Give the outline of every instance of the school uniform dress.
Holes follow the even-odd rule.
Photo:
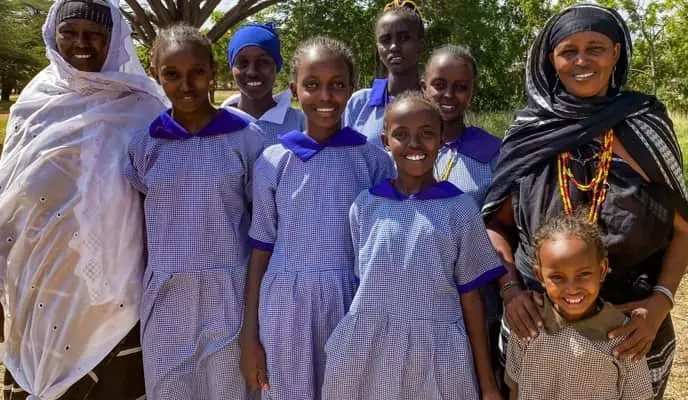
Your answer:
[[[133,186],[145,195],[144,208],[147,229],[148,263],[145,274],[142,306],[140,311],[147,395],[149,399],[245,399],[248,391],[239,371],[239,352],[238,337],[242,319],[244,290],[249,252],[247,242],[250,214],[252,166],[262,148],[262,141],[255,126],[221,108],[208,125],[193,136],[173,120],[168,112],[161,114],[151,125],[149,130],[136,137],[130,145],[129,154],[131,162],[126,174]]]
[[[392,161],[383,150],[368,143],[363,135],[349,128],[342,128],[325,144],[320,144],[302,132],[293,131],[279,137],[281,144],[267,148],[257,160],[254,178],[254,209],[249,241],[252,247],[273,252],[261,285],[259,313],[260,339],[266,353],[270,390],[263,394],[263,399],[296,400],[319,399],[325,365],[324,345],[332,330],[347,311],[357,286],[357,279],[354,273],[354,252],[348,225],[348,210],[360,191],[394,175]]]
[[[473,197],[478,206],[482,206],[488,188],[492,180],[494,168],[498,158],[502,140],[477,127],[464,127],[463,134],[441,148],[435,164],[435,177],[439,180],[447,180],[456,186],[463,192]],[[480,288],[486,315],[491,349],[493,349],[493,360],[496,364],[498,356],[497,344],[503,311],[502,300],[499,294],[499,288],[497,282],[492,282]]]
[[[230,97],[223,103],[221,107],[232,113],[252,122],[259,127],[263,134],[265,147],[279,143],[277,136],[294,130],[302,131],[306,129],[306,122],[304,114],[300,111],[291,107],[292,94],[290,90],[286,90],[273,97],[276,104],[257,119],[245,112],[237,108],[241,94],[234,95]]]
[[[465,127],[461,136],[443,146],[438,155],[435,166],[435,177],[439,180],[446,180],[454,184],[463,192],[472,196],[478,205],[482,206],[488,187],[492,180],[493,172],[498,157],[501,144],[500,139],[477,127]]]
[[[623,399],[644,400],[653,398],[653,392],[650,372],[646,359],[636,362],[625,359],[615,359],[612,355],[613,348],[620,344],[625,338],[608,339],[607,335],[609,331],[623,324],[627,317],[608,303],[598,302],[599,311],[591,317],[573,322],[568,322],[555,309],[547,296],[542,311],[544,325],[537,337],[526,342],[513,334],[508,342],[505,381],[512,390],[518,389],[519,399],[582,400],[612,400]]]
[[[350,127],[366,136],[369,142],[382,148],[384,147],[381,137],[383,130],[384,109],[392,101],[392,97],[388,95],[387,90],[388,79],[375,79],[371,88],[362,89],[354,93],[349,100],[343,115],[343,120],[344,126]]]
[[[407,197],[397,191],[389,179],[359,195],[349,211],[351,233],[357,261],[355,271],[361,282],[349,311],[328,340],[326,348],[327,362],[323,392],[323,399],[479,399],[479,389],[468,335],[464,324],[460,295],[475,289],[507,273],[489,240],[477,206],[473,199],[448,182],[439,182],[417,194]]]

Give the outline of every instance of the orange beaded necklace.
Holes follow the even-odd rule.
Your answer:
[[[578,182],[568,165],[569,160],[575,159],[570,152],[564,152],[559,154],[557,159],[559,187],[565,215],[573,215],[573,206],[571,200],[569,185],[572,181],[578,190],[586,192],[592,191],[592,202],[587,217],[589,222],[596,223],[598,219],[601,206],[605,200],[607,193],[607,179],[613,153],[612,148],[614,138],[613,131],[610,130],[604,135],[602,148],[599,154],[594,156],[594,158],[599,158],[598,168],[589,183],[583,184]]]

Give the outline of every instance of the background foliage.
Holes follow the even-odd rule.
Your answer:
[[[473,111],[512,111],[523,103],[523,71],[528,47],[538,30],[553,13],[574,2],[569,0],[418,0],[426,25],[427,55],[436,47],[446,43],[464,44],[471,49],[479,63],[479,90],[473,107]],[[232,88],[231,72],[227,64],[226,47],[233,32],[244,23],[274,21],[281,34],[285,62],[289,60],[299,42],[311,36],[326,35],[342,40],[351,48],[357,60],[359,88],[369,86],[373,78],[385,75],[384,68],[378,60],[374,45],[373,22],[387,0],[271,0],[277,4],[264,7],[265,1],[234,0],[229,8],[214,9],[203,28],[214,38],[214,52],[218,65],[218,88]],[[657,94],[672,110],[688,112],[688,4],[688,0],[598,0],[603,4],[616,8],[626,17],[634,36],[633,70],[627,88]],[[20,88],[46,64],[40,30],[50,0],[0,0],[0,85],[4,99],[13,88]],[[155,4],[173,5],[188,4],[189,9],[207,10],[208,5],[220,4],[215,0],[156,0]],[[150,24],[171,22],[160,18],[146,1],[140,1]],[[140,59],[147,65],[149,41],[138,37]],[[179,11],[173,21],[191,19],[197,26],[200,20],[199,14]],[[278,78],[278,89],[286,89],[289,79],[288,62]],[[228,14],[233,10],[242,10],[244,17],[227,26]],[[217,29],[220,25],[226,28],[221,35]]]

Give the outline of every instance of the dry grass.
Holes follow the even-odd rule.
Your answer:
[[[688,277],[685,278],[676,296],[676,304],[672,314],[675,329],[677,338],[677,348],[671,376],[664,399],[667,400],[683,400],[688,399]]]

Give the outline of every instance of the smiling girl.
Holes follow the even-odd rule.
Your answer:
[[[413,1],[395,1],[389,3],[378,17],[375,24],[375,34],[377,51],[380,59],[388,71],[388,79],[376,79],[373,83],[372,88],[359,90],[349,100],[344,116],[344,124],[364,134],[371,143],[382,147],[383,117],[386,106],[393,97],[407,90],[416,90],[420,89],[419,64],[419,59],[425,48],[425,28],[418,9]]]
[[[273,24],[247,24],[238,29],[229,42],[227,51],[232,74],[239,89],[240,93],[227,99],[222,107],[254,123],[261,128],[265,139],[265,146],[278,143],[277,135],[294,130],[304,131],[305,127],[305,118],[302,112],[291,107],[292,94],[290,90],[286,90],[273,97],[273,92],[276,76],[281,70],[283,61],[280,49],[280,41]]]
[[[160,31],[153,46],[151,65],[153,74],[171,101],[173,106],[152,122],[148,131],[143,132],[132,141],[129,152],[131,163],[127,175],[133,186],[145,196],[144,209],[147,231],[148,257],[141,310],[142,340],[148,399],[243,399],[249,394],[239,371],[239,347],[238,340],[243,304],[243,294],[249,250],[247,244],[250,215],[252,165],[262,148],[262,140],[256,127],[223,109],[217,110],[209,103],[208,90],[216,72],[210,43],[196,28],[178,25]]]
[[[242,371],[250,387],[264,391],[263,399],[319,399],[325,366],[324,345],[331,332],[347,310],[356,289],[357,282],[353,271],[355,260],[347,223],[348,209],[359,192],[393,175],[393,164],[383,150],[368,143],[363,135],[350,128],[340,128],[341,116],[352,89],[354,77],[354,63],[349,50],[339,42],[328,38],[315,38],[302,43],[291,61],[292,87],[307,118],[307,132],[293,131],[279,136],[280,143],[266,149],[256,162],[254,180],[254,209],[249,241],[252,248],[246,291],[246,306],[241,337]]]
[[[327,363],[323,399],[501,399],[490,364],[484,313],[478,288],[506,273],[490,243],[478,209],[473,199],[448,181],[437,182],[433,175],[434,162],[442,145],[442,121],[438,106],[418,92],[407,92],[396,98],[386,109],[384,142],[396,162],[398,177],[394,180],[387,180],[361,193],[350,208],[349,219],[356,260],[355,273],[361,282],[350,309],[327,342]]]

